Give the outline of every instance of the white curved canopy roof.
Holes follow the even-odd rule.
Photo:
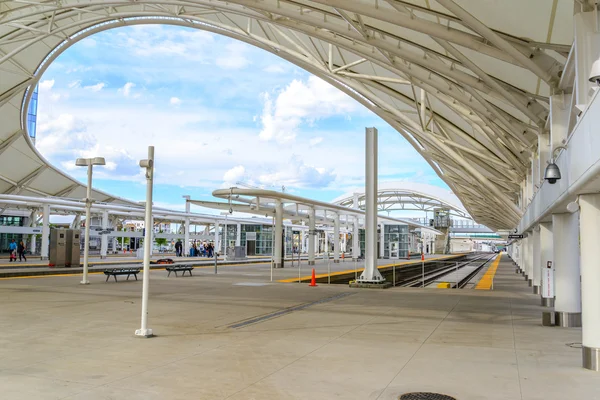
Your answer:
[[[464,218],[471,218],[459,199],[450,191],[440,187],[427,184],[399,181],[393,182],[384,182],[378,183],[378,209],[381,211],[413,210],[426,211],[431,211],[435,208],[441,207],[450,209],[452,214]],[[352,208],[354,201],[354,193],[358,194],[359,208],[364,210],[364,204],[365,198],[364,187],[344,194],[333,200],[332,203]]]
[[[49,165],[31,145],[26,133],[25,112],[29,101],[28,90],[34,86],[49,63],[73,43],[97,32],[125,25],[154,23],[188,26],[230,36],[272,52],[322,78],[356,99],[388,122],[412,144],[459,197],[469,212],[477,221],[495,229],[512,228],[518,224],[520,187],[537,144],[537,135],[544,129],[549,109],[548,97],[557,84],[572,42],[573,0],[259,0],[17,0],[0,2],[0,193],[45,196],[84,197],[84,186]],[[96,192],[93,196],[102,201],[112,201],[111,195]],[[577,7],[590,7],[588,0],[577,0]]]

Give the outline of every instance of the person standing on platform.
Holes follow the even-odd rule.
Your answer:
[[[25,245],[22,239],[17,246],[17,250],[19,257],[19,261],[21,261],[24,259],[25,263],[27,260],[25,254]]]
[[[182,255],[182,242],[179,240],[175,243],[176,257],[181,257]]]
[[[13,238],[9,246],[10,256],[10,262],[12,262],[14,260],[16,263],[16,255],[17,245],[14,239]]]

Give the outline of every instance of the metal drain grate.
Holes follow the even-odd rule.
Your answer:
[[[455,398],[450,396],[436,393],[424,392],[415,392],[411,393],[407,393],[402,395],[397,399],[402,400],[456,400]]]

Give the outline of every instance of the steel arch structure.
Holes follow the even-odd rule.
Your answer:
[[[465,209],[457,206],[443,199],[430,194],[415,191],[407,189],[386,189],[378,191],[377,205],[379,211],[413,211],[432,212],[436,208],[441,208],[448,209],[451,215],[462,218],[471,219],[471,217]],[[350,208],[354,207],[354,196],[348,196],[334,203],[340,205]],[[365,196],[362,192],[358,197],[358,209],[365,210]]]
[[[386,121],[407,139],[457,195],[475,220],[495,229],[510,229],[519,222],[524,193],[523,182],[535,158],[538,136],[547,131],[549,95],[557,89],[572,44],[573,0],[507,0],[491,3],[477,0],[173,0],[8,0],[0,3],[0,193],[39,196],[84,197],[84,186],[52,166],[35,150],[26,133],[26,113],[32,90],[49,64],[72,44],[97,32],[134,24],[170,24],[202,29],[235,38],[276,54],[323,79],[351,96]],[[93,196],[102,201],[125,201],[97,191]],[[589,10],[593,2],[579,0],[576,7]]]

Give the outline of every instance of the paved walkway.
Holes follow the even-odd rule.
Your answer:
[[[460,400],[501,399],[600,399],[600,375],[581,369],[581,350],[566,344],[580,342],[580,330],[542,327],[539,299],[504,258],[499,264],[493,290],[406,289],[370,290],[349,289],[346,285],[320,285],[314,289],[304,284],[270,282],[262,269],[252,273],[244,267],[225,270],[216,276],[201,268],[194,277],[166,278],[164,271],[151,271],[149,325],[158,336],[147,340],[134,337],[140,318],[141,282],[103,283],[103,276],[91,275],[91,286],[78,285],[78,277],[49,277],[41,279],[0,280],[0,318],[3,328],[0,340],[0,386],[2,399],[174,399],[397,399],[400,394],[411,391],[431,391],[449,394]]]

